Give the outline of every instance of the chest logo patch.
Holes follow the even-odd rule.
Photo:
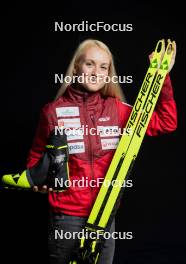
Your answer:
[[[56,111],[57,117],[64,117],[75,116],[79,116],[79,107],[58,107],[60,108],[56,108]]]

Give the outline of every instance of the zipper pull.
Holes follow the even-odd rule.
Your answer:
[[[83,95],[83,101],[86,102],[86,100],[88,96],[89,95],[85,92]]]
[[[94,124],[94,117],[91,113],[90,117]]]

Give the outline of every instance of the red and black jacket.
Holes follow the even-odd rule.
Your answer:
[[[124,128],[129,117],[132,108],[129,104],[122,103],[119,99],[110,97],[104,98],[99,91],[94,93],[88,93],[75,90],[72,86],[68,86],[63,96],[52,102],[44,106],[41,111],[40,119],[32,147],[29,153],[27,167],[30,168],[36,164],[45,150],[45,146],[47,143],[47,139],[50,133],[54,128],[62,123],[67,127],[82,127],[87,128],[110,127]],[[91,180],[103,179],[106,173],[115,151],[119,139],[118,135],[105,136],[95,133],[91,135],[85,132],[83,136],[76,135],[68,138],[68,145],[70,153],[69,162],[69,171],[70,179],[78,181],[84,179],[84,186],[71,186],[63,192],[58,193],[54,192],[49,193],[49,201],[52,211],[57,212],[62,212],[66,214],[77,216],[88,216],[94,203],[100,187],[98,186],[93,187],[88,184]],[[173,96],[173,92],[171,82],[169,76],[167,76],[159,98],[148,127],[147,131],[147,135],[152,136],[156,136],[165,133],[169,133],[175,130],[177,126],[177,116],[176,105]]]

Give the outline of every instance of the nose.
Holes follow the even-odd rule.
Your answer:
[[[92,75],[94,76],[98,76],[99,72],[98,73],[98,68],[95,66],[92,70]]]

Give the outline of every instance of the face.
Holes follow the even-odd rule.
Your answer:
[[[107,52],[102,49],[98,47],[89,47],[85,52],[76,70],[76,75],[85,77],[81,79],[81,82],[82,82],[83,79],[83,83],[78,83],[84,88],[88,91],[93,92],[95,92],[99,90],[104,87],[106,78],[107,77],[109,72],[110,58]]]

